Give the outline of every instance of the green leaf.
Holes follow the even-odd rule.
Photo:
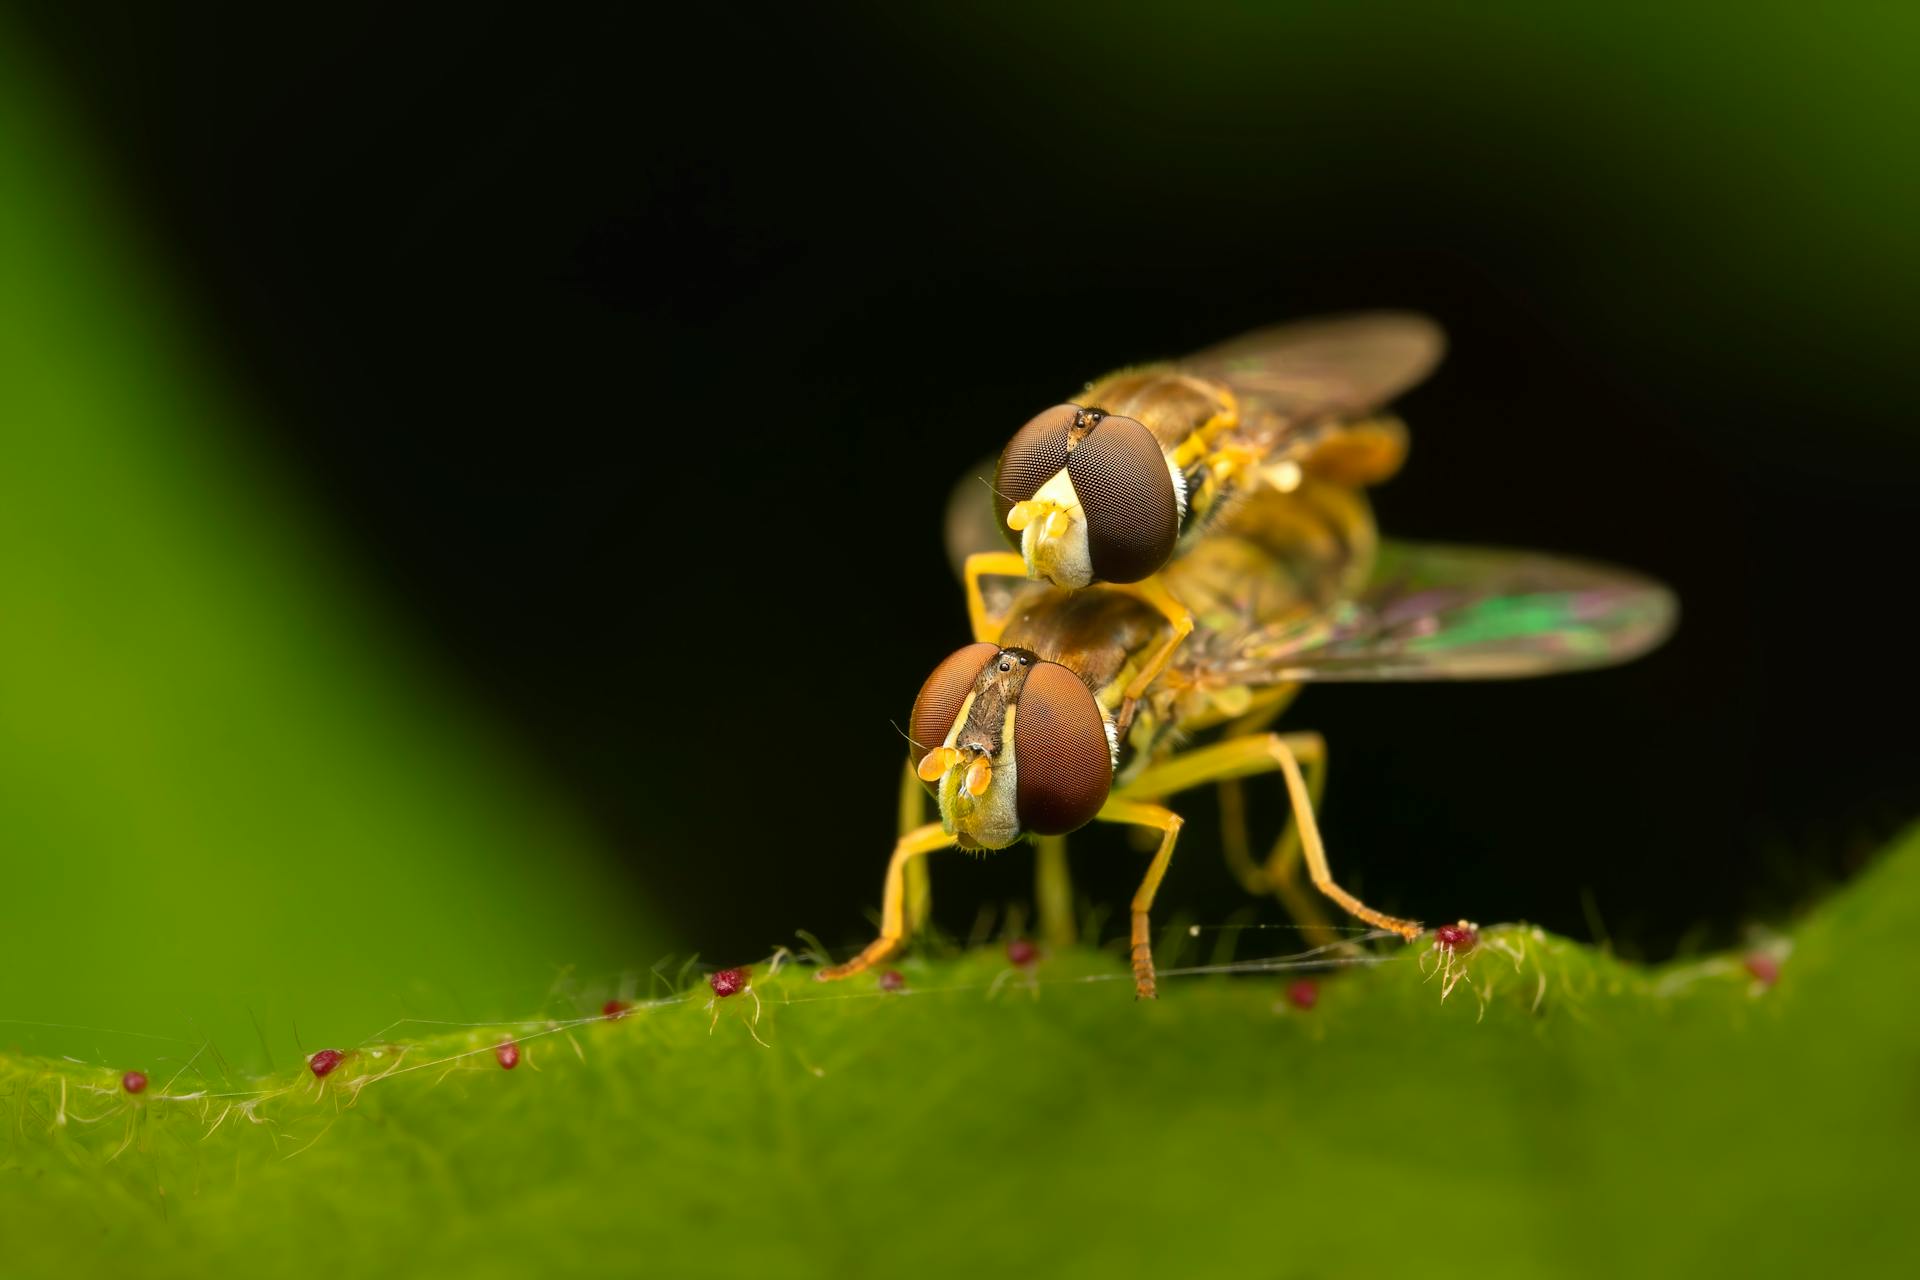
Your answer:
[[[1908,999],[1920,910],[1920,832],[1772,951],[1781,973],[1770,987],[1730,955],[1645,970],[1522,926],[1489,930],[1450,974],[1428,947],[1332,973],[1307,1011],[1284,996],[1296,973],[1168,977],[1161,1002],[1137,1005],[1122,967],[1099,953],[1061,953],[1016,973],[998,951],[903,965],[908,990],[886,994],[869,980],[824,987],[796,966],[756,976],[751,993],[713,1002],[704,986],[609,1022],[589,1009],[576,1018],[365,1044],[322,1083],[296,1067],[257,1080],[195,1073],[136,1098],[119,1090],[117,1071],[41,1060],[0,1058],[0,1101],[10,1119],[0,1161],[0,1212],[10,1259],[34,1275],[59,1265],[156,1275],[413,1271],[433,1275],[934,1275],[1329,1274],[1410,1270],[1422,1275],[1827,1274],[1880,1266],[1914,1247],[1903,1140],[1920,1131],[1920,1033]],[[525,1057],[504,1072],[493,1050],[511,1038]]]

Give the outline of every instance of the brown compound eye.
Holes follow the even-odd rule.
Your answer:
[[[1032,499],[1040,488],[1068,464],[1068,432],[1082,412],[1077,405],[1063,404],[1046,410],[1034,417],[1013,436],[1001,455],[994,480],[994,498],[996,517],[1001,533],[1017,546],[1019,537],[1007,527],[1007,518],[1013,504]]]
[[[1172,475],[1158,440],[1142,423],[1130,418],[1106,416],[1072,453],[1066,464],[1085,519],[1092,572],[1096,578],[1115,583],[1135,583],[1153,574],[1170,559],[1179,536],[1181,513]]]
[[[941,747],[957,721],[961,707],[974,688],[979,674],[1001,651],[997,645],[982,642],[966,646],[945,658],[922,685],[913,705],[908,727],[910,763],[917,767],[929,753]]]
[[[1105,723],[1093,694],[1074,672],[1053,662],[1035,662],[1019,694],[1014,722],[1014,761],[1017,772],[1016,812],[1023,832],[1051,835],[1069,832],[1092,820],[1105,802],[1113,780],[1113,762]]]

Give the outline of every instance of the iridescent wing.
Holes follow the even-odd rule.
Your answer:
[[[1203,352],[1175,366],[1180,370],[1224,385],[1234,393],[1240,410],[1235,428],[1211,444],[1274,464],[1291,463],[1312,474],[1355,487],[1377,484],[1398,470],[1408,449],[1405,428],[1395,417],[1378,412],[1390,401],[1425,378],[1439,361],[1446,345],[1441,329],[1429,319],[1412,313],[1376,312],[1298,322],[1256,331]]]
[[[1304,681],[1392,681],[1518,678],[1622,663],[1654,648],[1672,631],[1678,603],[1667,587],[1624,569],[1531,552],[1434,544],[1384,542],[1369,583],[1359,595],[1329,610],[1298,609],[1283,617],[1224,616],[1216,611],[1189,640],[1179,665],[1190,679],[1210,686]]]
[[[966,559],[974,553],[1006,551],[1008,547],[991,497],[998,456],[987,456],[968,469],[949,492],[943,516],[943,538],[950,566],[956,580],[961,580]]]
[[[1294,423],[1331,419],[1356,419],[1374,412],[1427,377],[1446,350],[1443,330],[1429,318],[1408,312],[1371,312],[1288,323],[1245,334],[1176,363],[1180,370],[1226,384],[1246,405]]]

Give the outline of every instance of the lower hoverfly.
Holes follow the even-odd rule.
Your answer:
[[[817,975],[830,981],[863,971],[900,950],[915,923],[907,870],[940,848],[1000,849],[1028,836],[1046,840],[1098,820],[1157,832],[1157,847],[1131,906],[1132,967],[1139,996],[1156,994],[1148,915],[1184,822],[1166,799],[1208,784],[1237,789],[1238,779],[1278,773],[1293,816],[1263,862],[1229,852],[1249,889],[1275,892],[1303,919],[1314,914],[1297,885],[1301,860],[1314,887],[1354,917],[1412,940],[1422,926],[1373,909],[1337,885],[1314,817],[1327,753],[1319,734],[1270,732],[1269,725],[1306,682],[1517,678],[1621,663],[1658,645],[1672,628],[1677,605],[1665,587],[1622,569],[1530,552],[1378,540],[1369,508],[1358,487],[1304,474],[1290,488],[1250,487],[1163,571],[1166,587],[1190,609],[1196,625],[1176,654],[1139,690],[1130,724],[1117,722],[1138,674],[1162,652],[1172,628],[1163,611],[1123,588],[1094,586],[1077,592],[1005,576],[976,579],[975,641],[942,661],[920,689],[909,723],[909,769],[935,794],[941,820],[915,825],[908,807],[886,875],[880,936],[856,957]],[[1189,738],[1224,725],[1219,740],[1188,748]]]

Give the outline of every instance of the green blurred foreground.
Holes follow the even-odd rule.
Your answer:
[[[944,1275],[1316,1275],[1409,1270],[1423,1276],[1859,1274],[1914,1252],[1906,1140],[1920,1130],[1920,1033],[1909,998],[1920,912],[1920,832],[1796,932],[1771,989],[1731,956],[1647,971],[1523,928],[1490,931],[1446,1002],[1427,951],[1332,975],[1304,1012],[1283,998],[1292,975],[1171,979],[1159,1004],[1136,1005],[1119,965],[1091,953],[1048,958],[1029,982],[994,952],[906,967],[907,992],[815,984],[803,968],[756,980],[755,995],[726,1000],[711,1031],[707,987],[611,1020],[503,1025],[363,1046],[321,1084],[296,1064],[258,1080],[198,1071],[131,1099],[113,1069],[0,1057],[0,1230],[10,1274],[303,1274],[787,1276]],[[493,1049],[511,1038],[523,1046],[518,1068],[503,1072]]]
[[[246,455],[240,419],[129,242],[0,22],[0,442],[0,1020],[0,1043],[97,1057],[94,1034],[20,1022],[81,1023],[204,1035],[258,1062],[293,1052],[296,1037],[335,1036],[420,1007],[458,1018],[524,1013],[562,962],[609,970],[644,955],[653,927],[610,886],[595,841],[431,666],[412,655],[365,588],[344,573],[283,480]]]

